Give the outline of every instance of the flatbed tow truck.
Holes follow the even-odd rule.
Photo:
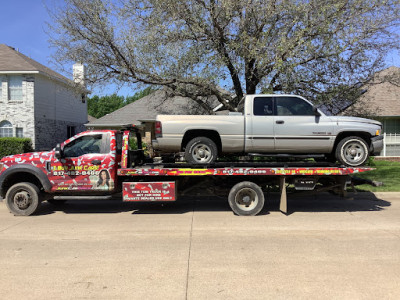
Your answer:
[[[156,163],[145,158],[141,140],[140,127],[131,125],[121,130],[97,130],[83,132],[69,139],[49,152],[29,153],[6,157],[0,160],[0,196],[4,197],[10,212],[16,215],[30,215],[36,212],[42,200],[56,205],[69,200],[87,200],[118,199],[127,202],[171,202],[199,187],[206,193],[227,196],[230,207],[235,214],[243,216],[256,215],[264,208],[266,187],[277,186],[280,192],[280,210],[284,213],[288,213],[287,200],[287,184],[293,185],[295,190],[317,192],[332,191],[342,196],[346,195],[347,186],[352,183],[352,175],[372,170],[368,167],[343,167],[332,164],[320,163],[298,162],[265,163],[261,162],[218,162],[211,165],[192,165],[185,163]],[[138,149],[131,150],[128,143],[132,137],[136,137]]]

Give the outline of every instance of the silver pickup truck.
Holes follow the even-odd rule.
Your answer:
[[[369,155],[379,154],[383,147],[382,124],[377,121],[363,118],[336,116],[327,116],[302,97],[291,95],[246,95],[243,114],[219,115],[158,115],[156,123],[156,138],[153,142],[153,148],[163,153],[185,152],[185,159],[191,164],[212,164],[220,154],[259,154],[266,155],[287,154],[291,155],[298,154],[321,157],[321,153],[330,161],[338,161],[342,164],[354,167],[362,165],[367,161]]]

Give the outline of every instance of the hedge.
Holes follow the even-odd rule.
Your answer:
[[[0,138],[0,159],[5,156],[22,153],[31,152],[33,151],[31,139],[27,138],[5,137],[4,138]]]

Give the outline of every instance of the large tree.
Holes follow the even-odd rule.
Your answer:
[[[50,10],[54,20],[51,42],[57,49],[54,59],[62,65],[67,62],[81,61],[87,64],[89,80],[98,83],[113,81],[164,86],[176,94],[190,97],[211,112],[202,99],[213,94],[228,110],[236,110],[243,95],[261,92],[277,92],[296,93],[321,102],[350,101],[358,95],[357,89],[377,70],[382,69],[385,56],[389,51],[400,48],[399,37],[395,30],[399,25],[400,0],[172,0],[65,0],[61,6]]]

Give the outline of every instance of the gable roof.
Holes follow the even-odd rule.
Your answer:
[[[356,103],[347,109],[344,113],[351,115],[366,109],[373,112],[373,117],[383,117],[400,116],[400,68],[392,66],[379,72],[377,72],[371,81],[363,87],[367,90]]]
[[[88,122],[91,122],[96,120],[98,119],[88,114]]]
[[[65,82],[70,83],[73,81],[56,72],[34,60],[15,50],[15,49],[4,44],[0,44],[0,74],[6,74],[12,72],[17,72],[26,73],[26,72],[43,74],[55,79]]]
[[[158,114],[167,114],[171,115],[184,114],[188,114],[192,115],[197,114],[206,114],[208,113],[195,102],[189,98],[178,96],[169,97],[167,92],[164,90],[157,90],[151,94],[140,99],[98,119],[85,124],[86,127],[118,127],[118,125],[135,124],[140,124],[140,120],[155,120]],[[215,97],[211,97],[205,101],[212,106],[217,102]]]

